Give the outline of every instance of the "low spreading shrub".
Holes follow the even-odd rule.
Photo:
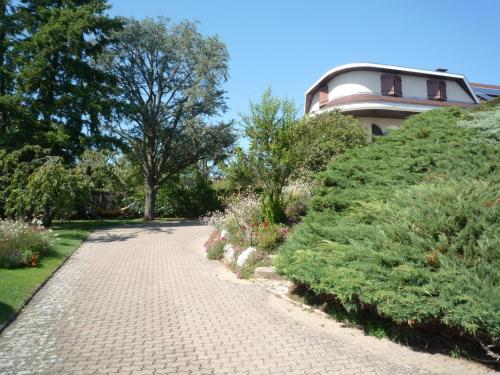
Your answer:
[[[51,242],[49,232],[40,227],[31,225],[26,223],[9,221],[0,221],[0,268],[12,268],[31,265],[35,266],[38,262],[39,257],[47,253],[51,250]]]
[[[441,327],[464,337],[477,342],[493,357],[498,356],[500,336],[500,173],[500,144],[495,135],[500,133],[500,122],[496,121],[500,108],[492,112],[468,112],[453,108],[432,111],[410,117],[401,130],[396,130],[386,137],[381,137],[367,147],[349,150],[317,178],[321,186],[316,191],[307,215],[291,237],[280,249],[277,265],[280,272],[317,294],[332,295],[349,311],[371,311],[400,325],[411,327]]]

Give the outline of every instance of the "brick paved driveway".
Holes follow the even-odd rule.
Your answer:
[[[24,310],[18,318],[0,337],[0,374],[42,373],[87,374],[93,373],[154,374],[352,374],[479,373],[487,370],[479,366],[447,357],[418,353],[387,341],[364,336],[359,332],[302,309],[265,291],[254,283],[237,279],[219,263],[207,260],[201,246],[209,233],[209,228],[189,223],[163,224],[134,226],[96,232],[53,277]]]

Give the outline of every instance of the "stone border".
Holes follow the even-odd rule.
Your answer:
[[[325,312],[319,309],[305,303],[292,299],[288,295],[290,288],[294,285],[291,281],[284,279],[279,281],[275,280],[263,279],[255,278],[250,280],[254,282],[254,283],[264,289],[267,293],[272,294],[292,304],[310,312],[312,312],[330,320],[332,320],[331,316]],[[278,288],[287,286],[287,293],[280,292],[277,288],[272,288],[270,284],[275,284]]]

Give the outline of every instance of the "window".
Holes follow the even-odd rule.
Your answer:
[[[328,95],[328,85],[324,85],[319,88],[319,101],[320,107],[324,105],[329,102]]]
[[[386,96],[390,96],[401,97],[402,95],[402,83],[400,75],[390,74],[381,74],[381,89],[382,95]]]
[[[446,87],[446,83],[444,80],[436,79],[428,79],[427,82],[427,93],[428,99],[446,101],[447,99]]]
[[[380,126],[376,125],[377,124],[372,124],[371,126],[372,136],[381,136],[385,135]]]

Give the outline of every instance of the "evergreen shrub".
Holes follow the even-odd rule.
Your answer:
[[[439,109],[413,116],[406,121],[402,128],[385,137],[380,137],[367,147],[350,149],[318,176],[319,184],[306,217],[280,249],[277,265],[280,272],[316,293],[332,295],[349,311],[370,310],[398,324],[413,327],[439,324],[452,331],[473,338],[491,353],[498,350],[500,333],[500,142],[496,136],[500,131],[500,106],[486,111],[465,111],[454,108]]]

